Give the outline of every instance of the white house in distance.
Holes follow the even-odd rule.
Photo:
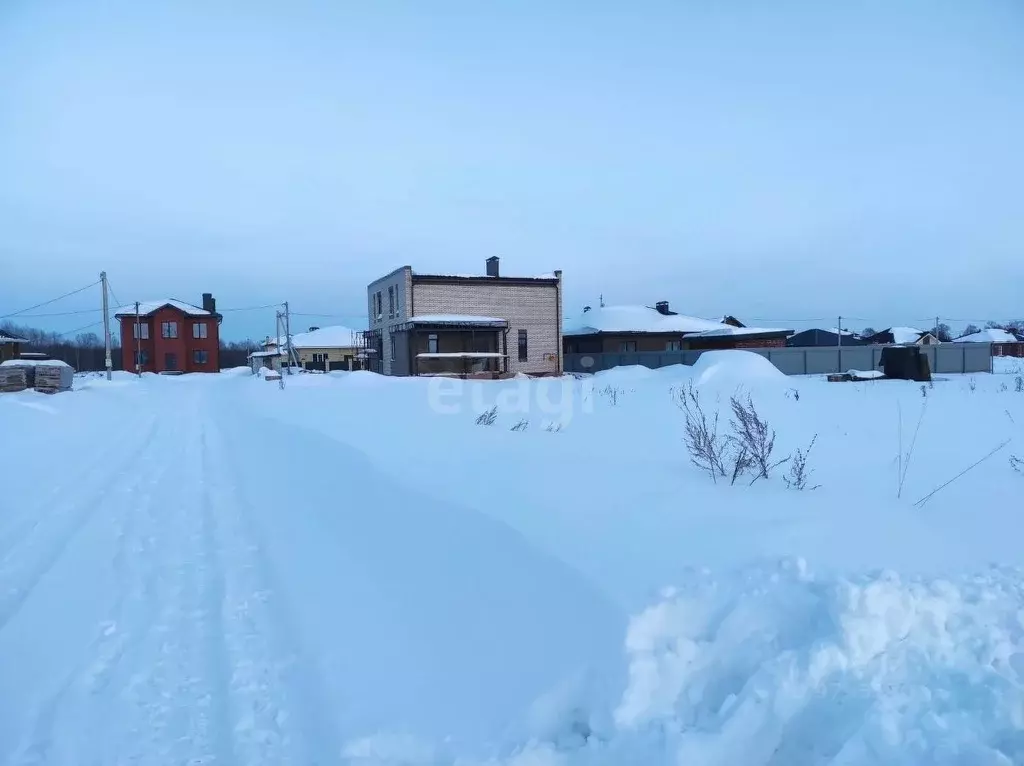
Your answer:
[[[322,371],[362,369],[365,365],[364,354],[364,332],[337,325],[326,327],[310,327],[307,332],[291,335],[291,346],[299,366],[304,369]],[[255,372],[261,367],[278,370],[288,364],[288,343],[284,337],[268,338],[263,343],[263,349],[250,355],[250,362]]]

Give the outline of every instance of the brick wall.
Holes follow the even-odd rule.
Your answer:
[[[391,375],[391,334],[396,326],[401,324],[409,319],[412,296],[412,276],[411,267],[405,266],[370,284],[367,289],[368,328],[381,330],[384,351],[381,355],[382,373]],[[374,296],[379,292],[381,296],[382,313],[379,319],[374,310]],[[393,290],[397,300],[396,311],[392,314],[389,303],[389,288]]]
[[[554,374],[560,371],[561,349],[561,324],[558,307],[561,301],[561,283],[543,282],[532,284],[495,280],[491,282],[418,282],[412,281],[412,305],[417,316],[437,314],[456,314],[495,317],[509,321],[508,339],[509,371],[513,373]],[[527,335],[527,359],[520,362],[518,351],[519,330],[525,330]]]

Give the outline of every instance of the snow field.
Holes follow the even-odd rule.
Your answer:
[[[285,376],[285,390],[240,370],[220,376],[82,376],[71,393],[48,397],[30,392],[0,396],[0,447],[0,465],[16,478],[0,505],[0,763],[334,763],[367,766],[608,766],[624,764],[1009,764],[1024,759],[1024,587],[1020,569],[1019,475],[1008,466],[1008,454],[1023,453],[1024,398],[1009,375],[950,376],[929,386],[891,381],[829,384],[818,378],[780,378],[743,354],[704,355],[700,368],[622,369],[580,379],[469,382],[382,378],[365,372]],[[748,487],[714,483],[687,461],[674,391],[690,382],[727,421],[729,396],[747,393],[776,430],[780,455],[816,440],[810,463],[818,491],[791,492],[777,475]],[[1006,440],[1010,443],[916,508],[915,503]],[[494,425],[476,425],[479,413],[496,406]]]

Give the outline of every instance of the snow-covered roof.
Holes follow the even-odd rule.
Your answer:
[[[0,343],[27,343],[28,341],[24,339],[14,336],[8,334],[0,330]]]
[[[1012,343],[1019,342],[1016,336],[1009,332],[998,328],[988,328],[975,333],[954,339],[954,342],[963,343],[968,342],[991,343]]]
[[[838,335],[847,336],[853,336],[857,333],[847,330],[839,330],[838,328],[832,327],[824,331],[827,332]]]
[[[793,334],[793,330],[788,329],[774,328],[745,327],[740,328],[728,325],[722,327],[693,334],[699,337],[732,336],[739,336],[754,335],[766,333],[782,333]]]
[[[916,343],[927,332],[911,327],[892,327],[883,332],[890,332],[893,336],[893,342],[897,344],[903,344]]]
[[[420,315],[409,318],[407,322],[411,324],[454,324],[477,325],[506,325],[507,321],[504,319],[492,317],[468,315],[446,314],[439,314],[437,315]]]
[[[703,335],[746,335],[770,332],[787,332],[791,331],[749,327],[739,328],[719,322],[680,314],[666,315],[648,306],[601,306],[584,312],[578,318],[565,320],[563,334],[567,336],[595,334],[603,332],[632,333],[673,333]]]
[[[303,333],[292,334],[292,346],[297,349],[308,348],[355,348],[364,346],[364,337],[362,331],[339,325],[320,328]]]
[[[249,354],[249,358],[267,358],[272,357],[285,356],[285,352],[278,350],[268,350],[266,351],[255,351]]]
[[[614,306],[596,307],[584,312],[575,319],[567,320],[562,333],[567,336],[593,334],[603,332],[685,333],[694,333],[724,328],[724,324],[712,321],[684,315],[666,315],[646,306],[622,305]]]
[[[190,316],[210,316],[211,312],[183,301],[171,298],[159,300],[140,302],[138,310],[138,315],[149,315],[166,306],[170,306]],[[130,317],[136,314],[134,303],[120,308],[115,317]]]

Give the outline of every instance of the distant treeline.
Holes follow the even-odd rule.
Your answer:
[[[77,371],[97,371],[105,369],[104,360],[104,347],[102,336],[95,332],[81,332],[73,335],[51,332],[9,322],[1,322],[0,329],[5,335],[20,338],[29,342],[21,351],[41,352],[72,365]],[[220,364],[223,369],[248,365],[248,353],[260,348],[260,344],[248,339],[244,341],[220,342]],[[119,334],[112,331],[112,364],[114,369],[123,369]]]

